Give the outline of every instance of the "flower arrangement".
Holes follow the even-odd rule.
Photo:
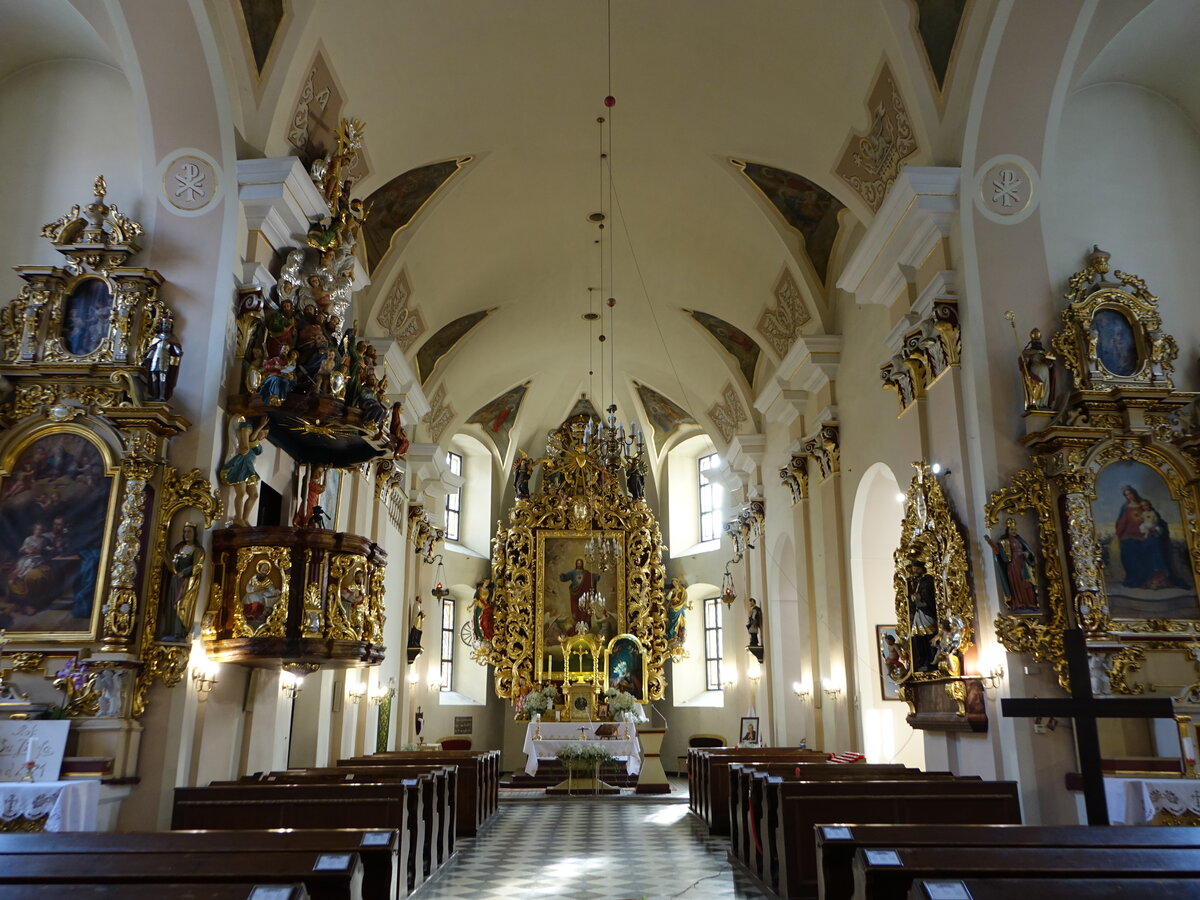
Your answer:
[[[548,684],[544,688],[532,690],[518,699],[516,709],[518,718],[531,718],[536,714],[543,714],[554,708],[558,700],[558,691],[554,684]]]
[[[568,744],[558,751],[558,758],[567,768],[575,770],[589,770],[613,760],[612,756],[605,748],[602,742],[596,741],[580,741]]]
[[[646,722],[648,719],[642,707],[631,693],[618,689],[610,688],[606,690],[605,695],[614,719],[621,719],[634,722]]]

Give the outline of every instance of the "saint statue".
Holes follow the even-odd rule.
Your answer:
[[[219,471],[219,479],[223,484],[231,486],[234,491],[234,501],[230,507],[232,525],[248,526],[250,514],[258,497],[258,485],[260,480],[255,467],[256,457],[262,453],[261,443],[265,439],[269,426],[269,420],[264,418],[262,424],[255,428],[245,417],[238,417],[236,425],[236,446]]]
[[[1017,531],[1015,520],[1010,517],[1006,522],[1005,533],[995,540],[989,535],[984,536],[994,555],[998,576],[1007,606],[1012,612],[1036,612],[1040,609],[1037,594],[1037,579],[1034,553]]]
[[[910,558],[906,568],[906,582],[910,616],[910,641],[913,670],[917,672],[935,671],[933,642],[938,632],[936,595],[933,577],[927,572],[925,564],[918,558]]]
[[[206,553],[198,542],[198,526],[188,521],[182,528],[182,539],[172,550],[167,563],[169,575],[164,601],[160,608],[158,626],[159,640],[184,640],[191,628]]]
[[[1044,349],[1040,330],[1035,328],[1030,331],[1030,339],[1020,354],[1019,363],[1024,391],[1025,411],[1054,409],[1056,387],[1056,375],[1053,363],[1055,358]]]

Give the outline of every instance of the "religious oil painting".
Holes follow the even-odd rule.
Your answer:
[[[624,541],[622,532],[553,532],[538,533],[538,580],[537,619],[540,623],[538,658],[549,655],[556,671],[563,666],[561,638],[578,634],[590,634],[599,637],[601,646],[623,631],[625,608],[625,568],[623,542],[616,561],[605,571],[586,553],[585,546],[592,535]]]
[[[112,296],[107,283],[98,278],[85,278],[78,283],[64,302],[63,344],[67,352],[75,356],[84,356],[97,350],[108,333],[112,302]]]
[[[65,640],[86,638],[94,633],[107,556],[106,529],[112,506],[112,479],[98,446],[82,431],[62,426],[50,434],[32,439],[17,451],[0,482],[0,625],[12,637],[25,635]]]
[[[1092,317],[1091,328],[1096,347],[1096,354],[1099,360],[1110,373],[1117,376],[1132,376],[1138,368],[1138,353],[1134,331],[1129,321],[1123,313],[1115,309],[1101,308]]]
[[[908,667],[903,644],[897,634],[897,625],[876,625],[877,644],[879,649],[880,681],[881,696],[883,700],[900,701],[899,686],[892,676],[893,672],[907,671]]]
[[[631,694],[640,701],[645,699],[646,663],[644,649],[640,641],[632,635],[619,635],[609,643],[607,654],[606,673],[607,687]]]
[[[502,459],[506,458],[509,446],[509,437],[528,387],[528,382],[504,393],[476,411],[467,421],[473,424],[478,424],[491,436]]]
[[[1162,475],[1149,465],[1131,460],[1120,460],[1105,467],[1098,475],[1093,510],[1097,541],[1100,547],[1110,612],[1113,618],[1200,618],[1187,541],[1179,503],[1173,498]]]

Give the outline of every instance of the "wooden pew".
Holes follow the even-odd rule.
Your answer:
[[[816,829],[816,850],[819,861],[819,892],[823,900],[848,900],[854,894],[853,863],[857,850],[865,848],[932,847],[1073,847],[1200,848],[1200,827],[1181,827],[1175,828],[1116,826],[1104,828],[1080,826],[984,825],[919,825],[879,824],[875,825],[819,825]]]
[[[358,770],[331,768],[289,770],[249,776],[237,783],[284,784],[396,783],[411,779],[420,780],[428,774],[431,786],[427,788],[423,808],[426,824],[426,833],[434,836],[436,844],[431,848],[430,868],[435,869],[449,860],[455,849],[457,812],[457,767],[415,765],[394,767],[386,766],[364,767]]]
[[[409,890],[414,889],[433,873],[425,864],[430,857],[431,836],[427,836],[424,798],[428,789],[421,779],[411,779],[393,784],[320,784],[304,785],[244,784],[175,788],[172,829],[260,830],[276,828],[316,829],[345,828],[379,828],[396,829],[408,836],[407,858],[401,862]]]
[[[1200,900],[1200,881],[1185,879],[1103,879],[1082,877],[1058,879],[917,879],[909,893],[910,900],[932,900],[937,897],[947,897],[947,890],[953,890],[953,896],[969,897],[973,900],[1012,900],[1015,896],[1025,900],[1073,900],[1080,897],[1089,900],[1150,900],[1154,898],[1169,898],[1173,900]],[[932,891],[926,886],[933,882]]]
[[[43,854],[71,855],[75,854],[146,853],[209,853],[244,852],[248,845],[245,831],[174,831],[139,833],[71,832],[50,832],[35,834],[0,834],[0,867],[5,858],[14,855]],[[253,837],[253,849],[258,853],[309,851],[331,853],[358,853],[363,865],[363,900],[391,900],[406,893],[399,882],[397,861],[407,850],[407,835],[394,829],[315,829],[299,831],[263,831]]]
[[[695,810],[705,821],[711,834],[729,834],[729,800],[727,767],[732,763],[769,762],[776,761],[795,762],[799,764],[816,763],[824,764],[827,760],[825,752],[792,748],[695,748],[689,754],[690,782],[695,781]]]
[[[218,865],[213,853],[140,853],[80,854],[70,858],[72,864],[65,865],[62,857],[56,854],[11,855],[4,858],[0,867],[0,886],[37,884],[57,886],[62,895],[75,896],[75,887],[96,884],[135,884],[159,886],[159,897],[165,896],[161,886],[167,884],[273,883],[278,884],[303,883],[313,900],[359,900],[362,896],[362,865],[357,853],[282,852],[263,854],[250,848],[221,854]]]
[[[730,859],[744,867],[753,876],[763,879],[764,860],[778,857],[771,844],[776,823],[764,818],[763,784],[766,777],[773,775],[787,780],[830,781],[902,780],[912,778],[928,780],[944,780],[956,777],[948,772],[927,772],[897,764],[857,764],[852,766],[780,763],[737,764],[728,766],[730,785]]]
[[[339,760],[338,767],[359,767],[377,765],[396,765],[430,763],[459,766],[459,792],[458,835],[472,836],[498,811],[500,764],[500,750],[471,750],[467,751],[396,751]]]
[[[759,820],[760,834],[768,834],[767,827],[773,828],[772,857],[763,859],[764,881],[780,898],[811,898],[817,896],[817,871],[814,826],[830,821],[830,817],[857,823],[1021,824],[1016,782],[986,782],[971,778],[937,779],[910,779],[890,781],[787,781],[774,775],[764,777],[764,811]]]
[[[309,900],[309,895],[303,884],[285,885],[241,883],[217,884],[209,882],[196,884],[167,883],[159,884],[138,884],[124,883],[72,885],[70,891],[71,900],[162,900],[165,896],[175,900]],[[0,900],[62,900],[64,893],[63,886],[55,884],[0,885]]]
[[[1000,878],[1020,881],[1025,878],[1040,879],[1193,879],[1200,878],[1200,851],[1192,849],[1126,848],[1011,848],[977,847],[966,853],[957,847],[930,848],[860,849],[855,858],[855,897],[865,900],[906,900],[916,879]],[[1062,898],[1071,897],[1064,883]]]

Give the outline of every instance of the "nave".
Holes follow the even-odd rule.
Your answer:
[[[457,858],[412,895],[414,900],[501,900],[569,897],[573,900],[614,900],[618,898],[646,898],[652,900],[707,900],[768,897],[740,875],[735,875],[727,858],[728,840],[708,835],[704,822],[689,813],[684,797],[675,792],[669,799],[643,800],[630,797],[503,800],[494,821],[473,840],[460,842]]]

